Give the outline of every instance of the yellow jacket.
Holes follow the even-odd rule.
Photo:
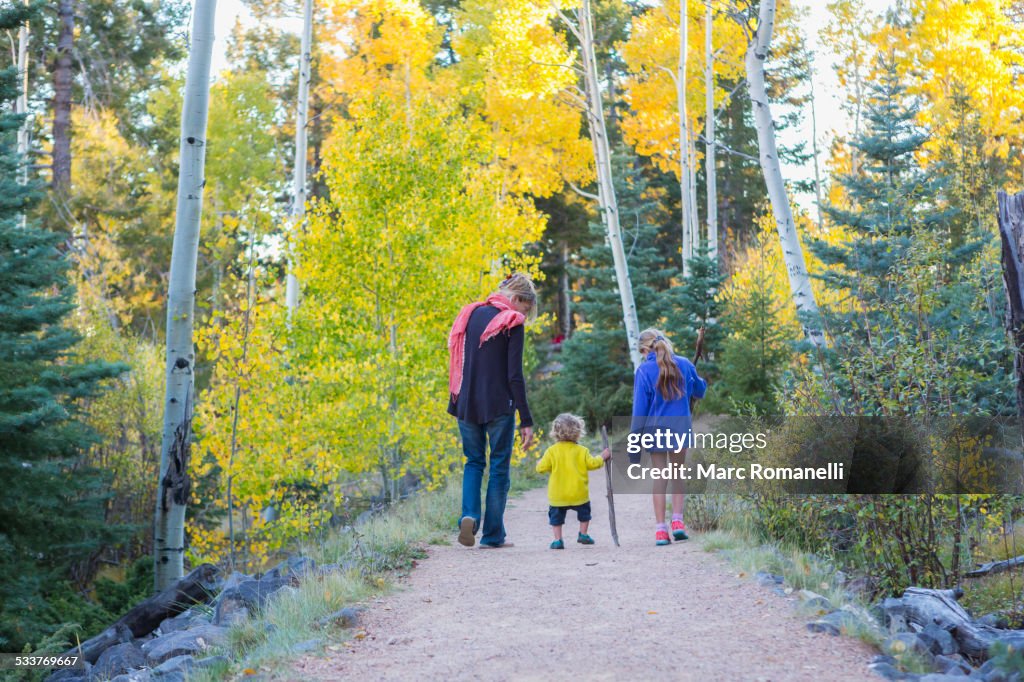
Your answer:
[[[603,467],[603,461],[600,457],[592,456],[587,448],[569,441],[561,441],[548,448],[536,466],[536,471],[541,473],[550,472],[548,488],[549,505],[558,507],[579,505],[589,501],[588,478],[588,471]]]

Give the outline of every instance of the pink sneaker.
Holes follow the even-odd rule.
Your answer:
[[[672,536],[677,541],[687,540],[689,537],[686,531],[685,525],[682,521],[674,520],[671,523]]]
[[[656,545],[660,546],[665,545],[669,545],[671,542],[668,532],[664,530],[657,530],[656,533]]]

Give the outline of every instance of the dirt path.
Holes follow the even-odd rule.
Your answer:
[[[608,526],[603,471],[591,474],[594,546],[577,545],[574,513],[566,523],[566,550],[551,551],[545,490],[535,490],[510,501],[505,522],[513,548],[494,550],[468,549],[454,542],[450,546],[432,547],[400,591],[369,604],[364,616],[366,637],[325,658],[308,657],[295,663],[294,677],[305,680],[391,680],[446,679],[471,680],[631,680],[658,676],[670,680],[787,681],[878,680],[865,666],[874,652],[856,639],[810,634],[790,602],[744,576],[692,540],[665,547],[654,547],[650,496],[624,495],[615,496],[621,548],[613,547]]]

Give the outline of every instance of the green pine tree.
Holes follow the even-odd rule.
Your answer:
[[[95,394],[103,380],[119,376],[127,367],[103,362],[78,362],[73,353],[78,336],[61,323],[73,307],[65,273],[69,264],[58,248],[61,236],[32,227],[20,228],[20,217],[38,198],[36,191],[17,182],[22,159],[16,157],[15,134],[23,119],[8,112],[17,94],[17,73],[11,68],[0,72],[0,323],[0,478],[5,489],[0,499],[0,650],[15,651],[52,633],[65,617],[48,603],[49,595],[65,592],[70,568],[119,536],[119,529],[104,527],[105,475],[79,466],[79,454],[93,442],[93,433],[75,417],[79,400]],[[27,17],[18,7],[0,12],[0,28],[14,29]]]
[[[702,326],[705,330],[703,346],[704,356],[698,367],[699,374],[713,383],[718,378],[718,370],[714,358],[721,345],[721,341],[727,333],[722,318],[723,307],[719,294],[726,279],[715,260],[709,257],[706,245],[702,243],[695,256],[689,260],[689,276],[678,285],[663,293],[663,300],[670,302],[671,307],[665,311],[664,327],[671,337],[677,354],[693,359],[699,330]]]
[[[560,411],[573,411],[587,419],[592,428],[609,421],[613,416],[631,414],[632,403],[633,370],[622,319],[622,310],[604,225],[596,221],[591,223],[592,244],[580,249],[579,259],[568,266],[579,299],[573,307],[578,330],[562,346],[559,371],[540,392],[541,418],[547,418]],[[659,245],[659,239],[669,218],[658,201],[648,195],[648,183],[639,159],[620,144],[613,151],[613,164],[624,244],[641,328],[658,324],[668,310],[661,294],[666,289],[679,266],[667,258]]]
[[[810,247],[829,268],[819,276],[827,285],[849,297],[839,305],[823,312],[827,332],[835,344],[829,355],[832,408],[847,414],[882,414],[1006,412],[1008,394],[1005,339],[987,304],[993,264],[980,256],[986,237],[979,231],[965,231],[956,206],[951,205],[948,172],[939,162],[923,168],[918,157],[929,135],[915,123],[919,102],[909,95],[899,76],[893,54],[878,56],[879,80],[869,85],[863,132],[851,143],[862,153],[862,173],[837,177],[847,194],[848,207],[828,206],[824,210],[834,223],[844,226],[853,237],[839,246],[813,240]]]
[[[909,95],[900,79],[895,60],[883,55],[880,59],[880,80],[869,85],[864,117],[865,125],[858,139],[851,144],[862,153],[863,173],[842,175],[835,179],[846,189],[850,207],[827,205],[824,210],[834,223],[849,228],[855,237],[843,245],[831,246],[819,240],[811,242],[811,248],[825,264],[832,266],[821,278],[832,288],[848,290],[861,304],[870,308],[893,300],[896,294],[895,279],[899,265],[906,262],[915,230],[938,230],[949,221],[952,214],[936,205],[945,186],[941,176],[921,168],[915,156],[929,137],[915,122],[920,103]]]
[[[731,332],[722,342],[721,361],[718,368],[720,376],[713,393],[709,394],[709,409],[725,413],[740,414],[775,415],[779,410],[777,394],[782,376],[793,354],[792,341],[785,329],[778,325],[779,314],[786,304],[775,295],[762,259],[762,265],[754,274],[753,287],[747,292],[733,292],[725,307],[724,322]]]

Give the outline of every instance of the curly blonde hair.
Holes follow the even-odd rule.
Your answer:
[[[564,441],[577,442],[585,435],[586,431],[585,422],[581,417],[568,413],[558,414],[552,424],[551,431],[552,437],[557,441]]]

